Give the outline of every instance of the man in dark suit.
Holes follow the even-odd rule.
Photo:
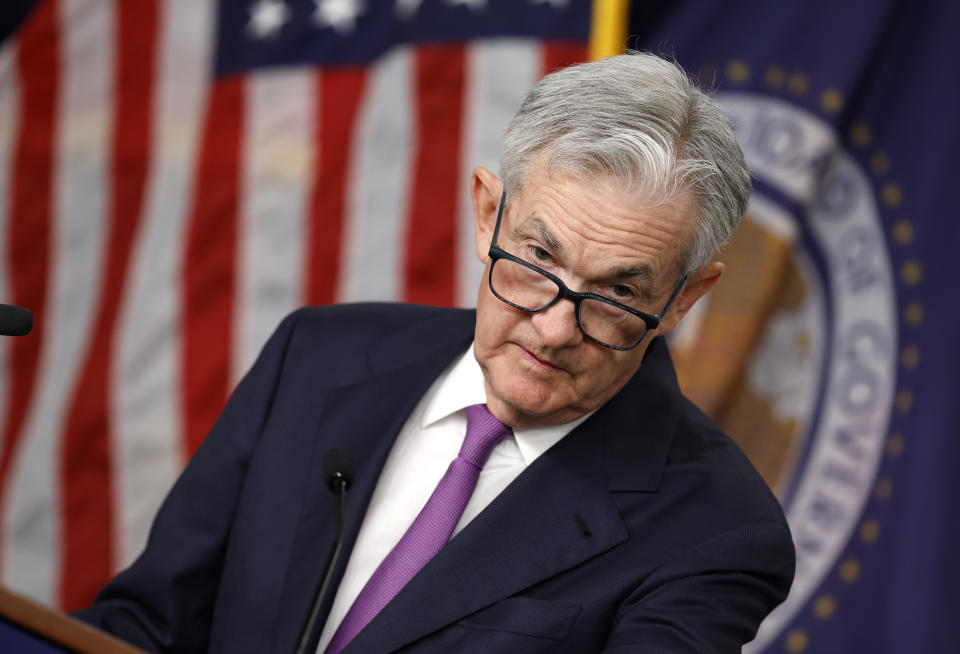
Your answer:
[[[733,134],[717,107],[673,65],[649,55],[627,55],[554,73],[532,90],[506,133],[500,178],[479,167],[472,180],[478,254],[487,266],[475,312],[400,305],[364,305],[303,309],[282,322],[166,500],[141,557],[111,583],[81,617],[152,652],[292,652],[329,552],[336,514],[320,462],[335,447],[352,452],[356,468],[346,504],[344,557],[335,568],[308,651],[358,653],[412,652],[736,652],[789,590],[795,561],[792,542],[779,504],[734,444],[679,393],[664,338],[720,277],[723,265],[710,260],[743,215],[750,182]],[[486,431],[482,457],[472,443],[481,424]]]

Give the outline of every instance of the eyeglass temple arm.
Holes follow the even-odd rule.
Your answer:
[[[651,328],[656,329],[680,293],[689,277],[689,273],[688,273],[681,276],[676,285],[672,293],[661,312],[654,317],[657,324]]]
[[[498,236],[501,223],[501,220],[504,209],[506,197],[505,188],[502,193],[498,210],[498,214],[493,235],[490,246],[492,248],[498,241]]]

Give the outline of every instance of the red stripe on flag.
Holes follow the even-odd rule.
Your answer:
[[[542,61],[541,68],[543,75],[549,74],[567,66],[587,61],[589,53],[589,43],[580,41],[545,41],[542,50]]]
[[[29,308],[34,312],[34,325],[30,335],[9,340],[6,413],[2,436],[2,453],[0,457],[0,506],[4,506],[11,465],[19,446],[23,426],[36,384],[40,353],[45,343],[44,313],[47,300],[51,235],[54,155],[59,96],[60,37],[57,0],[48,0],[38,5],[17,36],[14,50],[19,81],[19,127],[14,147],[8,225],[7,249],[2,258],[7,268],[10,298],[6,301]]]
[[[242,77],[233,77],[216,83],[212,90],[206,113],[203,139],[198,165],[184,262],[181,319],[183,323],[182,376],[182,403],[184,414],[184,451],[191,457],[214,423],[230,391],[229,369],[236,284],[237,227],[243,145],[242,141],[245,116],[245,83]]]
[[[310,227],[307,266],[307,304],[330,304],[336,300],[341,252],[348,172],[350,167],[352,138],[359,105],[365,86],[366,74],[363,69],[344,68],[316,73],[315,82],[320,100],[316,109],[316,150],[318,154],[310,204]]]
[[[113,571],[114,502],[111,490],[112,469],[109,412],[109,376],[114,350],[114,331],[130,263],[132,247],[141,221],[150,146],[154,70],[158,15],[157,0],[141,0],[136,4],[117,2],[115,99],[114,126],[111,145],[109,231],[100,297],[90,348],[87,352],[67,416],[61,456],[62,550],[60,584],[60,607],[69,612],[88,606]]]
[[[408,302],[448,306],[455,302],[456,277],[457,221],[460,194],[467,191],[459,185],[465,74],[465,51],[462,45],[423,46],[417,53],[416,91],[417,107],[417,148],[405,253],[405,298]]]

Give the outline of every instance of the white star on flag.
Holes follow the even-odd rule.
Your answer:
[[[395,13],[402,19],[408,19],[414,16],[421,5],[423,0],[396,0]]]
[[[284,24],[289,20],[290,10],[283,0],[259,0],[249,8],[250,20],[246,30],[254,37],[258,39],[272,38],[278,35]]]
[[[343,36],[350,33],[356,28],[356,20],[365,8],[361,0],[315,0],[317,8],[313,18],[320,27],[330,27]]]

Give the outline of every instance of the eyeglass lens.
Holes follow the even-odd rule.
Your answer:
[[[530,311],[540,310],[551,304],[560,293],[560,289],[556,283],[538,272],[508,259],[500,259],[495,261],[490,273],[491,288],[501,299],[520,308]],[[631,347],[642,337],[647,328],[643,319],[616,306],[597,300],[586,298],[581,301],[579,317],[583,331],[592,338],[604,344],[616,347]]]

